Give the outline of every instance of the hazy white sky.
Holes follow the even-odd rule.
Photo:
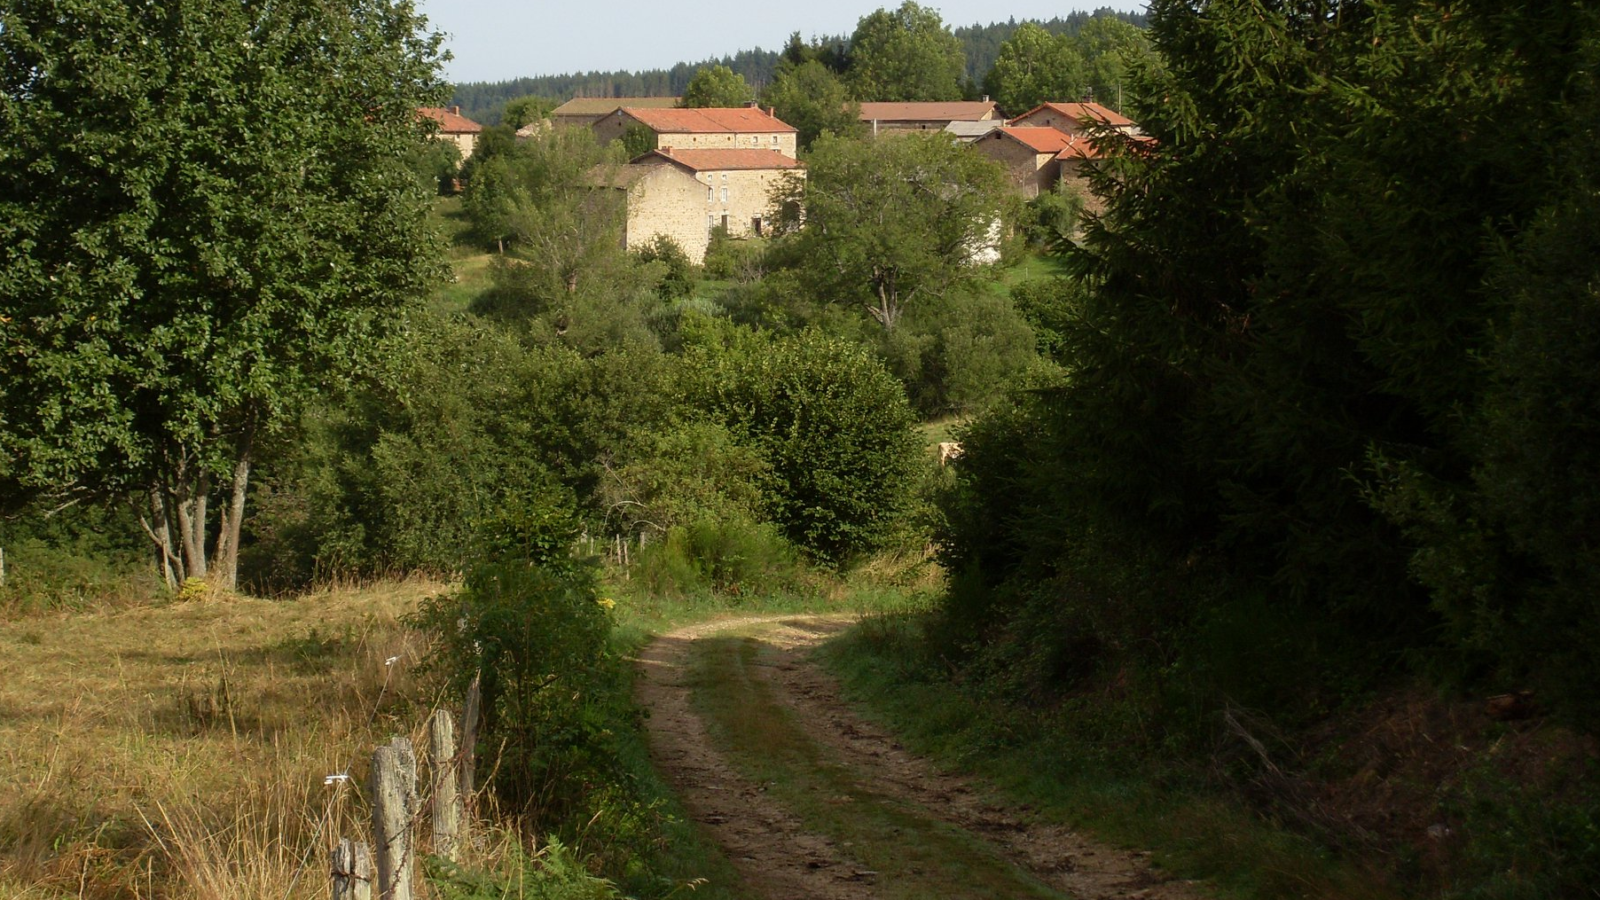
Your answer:
[[[796,3],[749,0],[701,0],[695,4],[640,0],[423,0],[419,4],[434,27],[448,34],[447,45],[455,57],[446,67],[447,75],[456,82],[505,80],[520,77],[582,71],[637,70],[668,67],[680,61],[691,62],[753,48],[779,49],[796,29],[806,36],[851,33],[859,19],[880,7],[898,8],[899,0],[812,0]],[[949,0],[922,3],[937,10],[949,27],[1025,18],[1043,19],[1101,7],[1130,11],[1144,8],[1144,0],[1093,0],[1071,5],[1043,0],[1012,0],[1004,5],[982,0]]]

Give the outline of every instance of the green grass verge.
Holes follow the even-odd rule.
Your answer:
[[[1377,900],[1394,895],[1378,878],[1336,858],[1309,840],[1261,820],[1205,789],[1202,778],[1179,766],[1117,757],[1115,748],[1095,746],[1041,714],[1007,708],[967,687],[953,684],[922,651],[921,612],[901,612],[871,617],[818,651],[818,659],[843,682],[847,698],[861,705],[864,715],[895,733],[909,748],[947,768],[982,777],[1012,800],[1115,845],[1152,850],[1154,862],[1177,877],[1205,880],[1219,896],[1263,900],[1310,898]]]

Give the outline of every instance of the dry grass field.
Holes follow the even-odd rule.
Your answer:
[[[340,834],[357,836],[369,812],[359,789],[373,747],[395,732],[418,739],[431,703],[412,674],[424,648],[398,618],[443,586],[422,581],[325,592],[287,601],[203,597],[104,613],[80,613],[0,622],[0,897],[233,900],[327,896],[327,850]],[[327,776],[348,770],[355,778],[324,783]]]

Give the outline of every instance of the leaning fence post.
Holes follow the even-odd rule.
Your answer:
[[[470,804],[476,790],[475,779],[476,746],[480,715],[481,699],[480,675],[475,675],[467,690],[464,705],[462,723],[460,778],[460,793],[465,803]]]
[[[354,842],[347,838],[341,839],[334,851],[332,863],[332,900],[372,900],[372,863],[369,846],[366,842]]]
[[[373,834],[377,857],[379,900],[412,900],[411,875],[414,856],[411,823],[416,804],[416,759],[410,739],[397,735],[389,744],[378,747],[373,756]]]
[[[453,720],[448,710],[436,709],[430,723],[430,754],[432,762],[431,797],[433,852],[454,861],[458,861],[457,848],[460,840],[461,804],[456,771],[456,746]]]

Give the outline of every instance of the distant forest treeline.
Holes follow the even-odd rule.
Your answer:
[[[515,98],[532,95],[563,101],[575,97],[680,96],[698,68],[721,64],[744,77],[748,83],[759,90],[772,81],[781,51],[758,48],[696,63],[680,62],[669,69],[576,73],[521,78],[505,81],[464,83],[457,86],[451,104],[461,106],[463,114],[484,124],[498,124],[505,103]],[[957,27],[951,30],[961,42],[966,61],[966,77],[972,93],[977,94],[984,77],[995,62],[1001,45],[1022,23],[1012,19],[1007,22]],[[1090,12],[1077,11],[1045,21],[1034,21],[1052,34],[1076,34],[1092,17],[1111,16],[1143,29],[1146,25],[1146,15],[1103,8]],[[816,44],[848,47],[849,35],[817,37]]]

